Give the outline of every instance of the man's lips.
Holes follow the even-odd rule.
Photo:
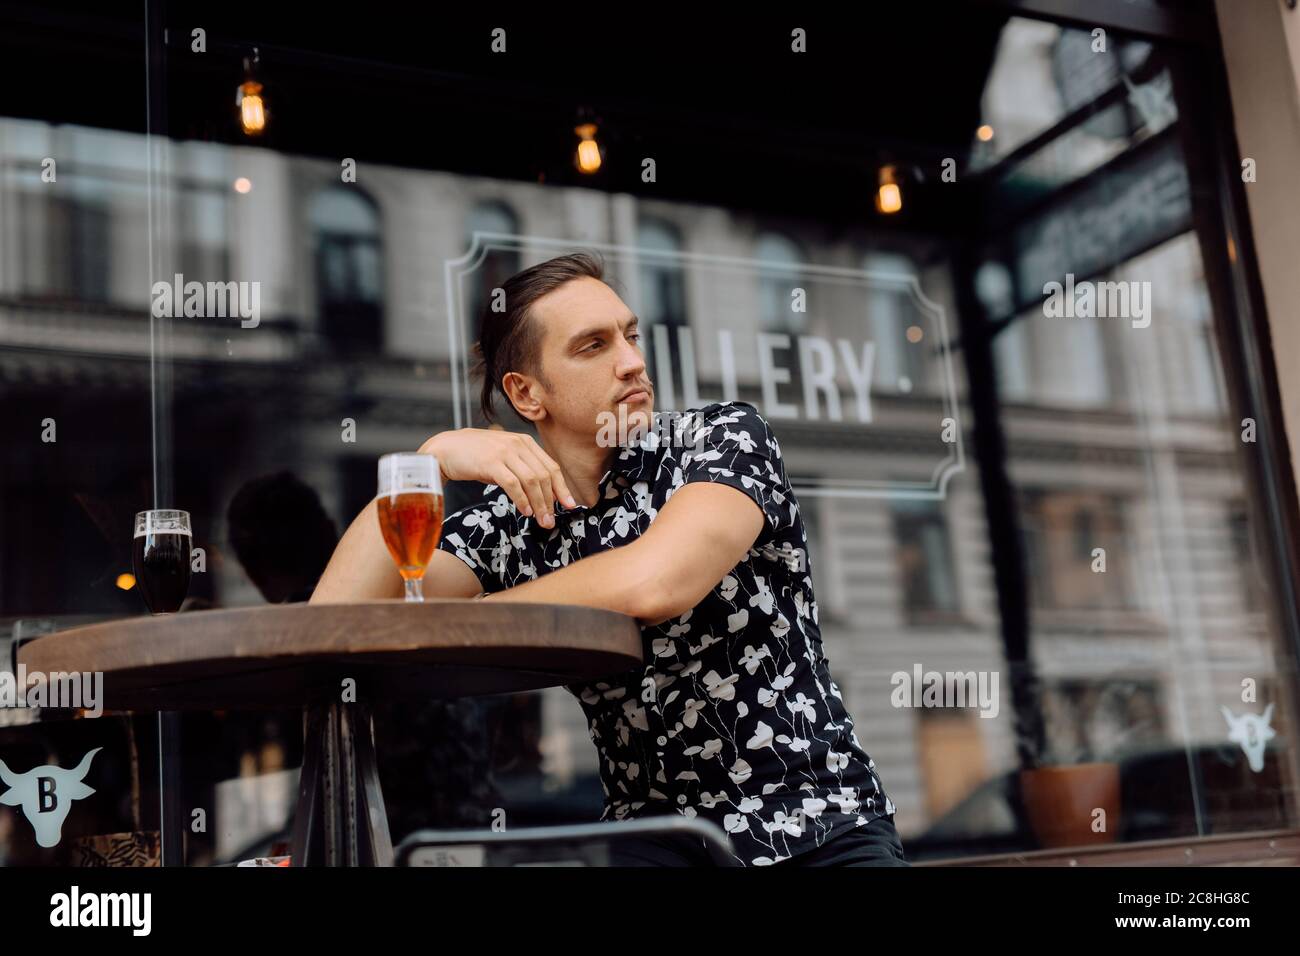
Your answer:
[[[619,403],[630,402],[638,402],[643,401],[649,398],[649,391],[646,389],[637,389],[617,399]]]

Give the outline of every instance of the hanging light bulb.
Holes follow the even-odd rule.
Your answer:
[[[266,112],[263,100],[261,95],[262,85],[255,81],[249,80],[242,84],[239,90],[238,102],[241,114],[241,122],[244,132],[248,135],[258,135],[264,131],[266,120]]]
[[[901,210],[902,206],[901,191],[896,166],[890,164],[882,166],[879,172],[879,182],[875,202],[877,210],[883,214],[894,214]]]
[[[268,114],[262,93],[264,86],[254,78],[254,67],[260,58],[255,47],[252,57],[244,59],[245,80],[237,90],[236,104],[240,111],[240,121],[244,133],[249,136],[258,136],[265,130]]]
[[[586,174],[593,174],[601,168],[602,158],[600,147],[595,138],[597,130],[597,124],[590,122],[586,122],[575,127],[575,132],[580,138],[575,156],[575,165],[582,172]]]

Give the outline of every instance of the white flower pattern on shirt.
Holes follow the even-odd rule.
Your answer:
[[[623,448],[599,484],[601,498],[592,508],[556,506],[556,527],[548,530],[519,514],[499,485],[485,485],[482,500],[446,518],[439,547],[456,555],[476,573],[485,591],[498,591],[628,542],[643,533],[675,491],[695,480],[731,485],[755,501],[764,512],[765,526],[748,553],[697,606],[662,624],[642,628],[644,667],[567,689],[581,701],[597,751],[605,804],[600,820],[618,820],[672,812],[709,819],[728,833],[740,864],[766,866],[819,846],[848,829],[896,813],[868,754],[863,750],[824,656],[804,525],[772,428],[751,403],[731,401],[711,404],[671,420],[683,431],[683,442],[661,441],[668,412],[656,412],[656,426],[643,442]]]

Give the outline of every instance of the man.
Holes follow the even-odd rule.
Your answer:
[[[436,434],[420,450],[437,455],[445,479],[485,482],[480,501],[449,516],[424,582],[426,595],[582,605],[626,612],[642,624],[645,667],[567,689],[581,700],[597,750],[605,799],[602,821],[676,813],[709,819],[727,832],[743,865],[906,865],[893,823],[894,807],[858,741],[823,653],[803,522],[771,427],[751,404],[734,401],[706,405],[681,418],[655,411],[635,316],[603,279],[602,264],[588,255],[561,256],[518,273],[504,283],[505,312],[484,311],[478,351],[483,415],[493,422],[496,393],[535,426],[540,439],[496,429],[462,429]],[[373,502],[350,527],[312,597],[313,602],[400,596],[403,585],[381,541]],[[622,851],[618,861],[688,866],[706,861],[700,842],[644,841]]]

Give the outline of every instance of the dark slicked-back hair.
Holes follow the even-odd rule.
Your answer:
[[[495,422],[494,393],[500,393],[510,408],[510,400],[501,384],[503,376],[509,372],[518,372],[538,378],[549,387],[540,367],[540,347],[543,329],[532,319],[531,308],[538,299],[569,281],[584,277],[604,280],[604,265],[600,256],[586,253],[575,253],[556,257],[518,272],[502,283],[505,303],[504,312],[493,311],[491,294],[487,298],[480,319],[481,337],[474,347],[475,363],[474,374],[482,377],[480,407],[485,420]]]

